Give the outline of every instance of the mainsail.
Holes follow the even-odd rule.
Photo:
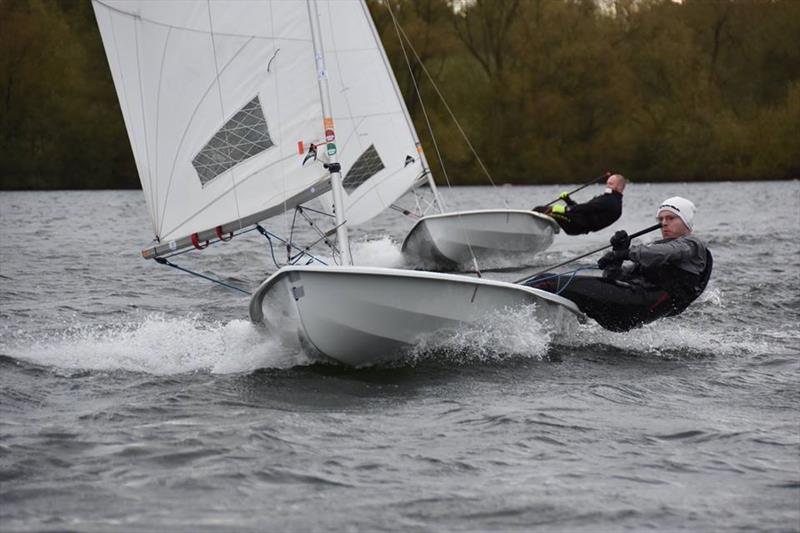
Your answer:
[[[93,4],[137,166],[157,242],[171,243],[173,249],[221,228],[227,232],[278,213],[329,189],[323,180],[329,173],[319,164],[302,165],[308,147],[321,141],[323,119],[307,5],[303,2],[266,1],[201,1],[93,0]]]

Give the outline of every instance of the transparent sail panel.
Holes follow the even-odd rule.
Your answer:
[[[257,96],[238,112],[223,126],[197,155],[192,161],[202,184],[205,185],[218,176],[239,163],[264,151],[274,145],[270,137],[258,96]]]
[[[358,187],[367,180],[385,168],[385,167],[374,145],[372,145],[362,153],[347,173],[343,181],[343,186],[346,191],[350,192]]]

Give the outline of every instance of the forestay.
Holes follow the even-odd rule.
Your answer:
[[[187,244],[190,236],[222,227],[227,231],[278,213],[329,189],[317,186],[328,173],[320,164],[301,165],[310,145],[320,142],[323,119],[309,20],[309,9],[305,2],[265,1],[183,1],[93,0],[94,7],[145,196],[156,240],[177,247]],[[358,43],[347,43],[348,50]],[[345,39],[347,30],[338,33]]]
[[[360,0],[339,0],[330,2],[317,1],[333,115],[337,118],[335,143],[342,168],[344,215],[349,226],[363,224],[386,209],[424,177],[427,165],[400,91],[366,4]],[[332,194],[321,197],[324,209],[332,211]]]

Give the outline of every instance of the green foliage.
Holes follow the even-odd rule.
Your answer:
[[[90,3],[84,2],[41,0],[2,0],[0,4],[0,148],[0,187],[4,189],[30,188],[39,189],[136,187],[138,183],[124,127]]]
[[[618,170],[636,181],[797,178],[800,172],[800,54],[800,3],[796,0],[621,0],[597,2],[588,0],[369,0],[368,4],[437,179],[460,184],[572,182],[582,181],[605,170]],[[139,187],[135,167],[91,5],[87,0],[0,0],[0,188],[98,188]],[[465,141],[451,115],[451,110],[469,139]],[[398,31],[408,37],[401,47]]]
[[[800,32],[800,2],[785,0],[763,2],[688,0],[678,4],[669,0],[619,0],[615,3],[561,0],[472,0],[464,3],[438,0],[393,0],[390,4],[402,28],[413,24],[416,33],[428,35],[427,48],[447,50],[422,60],[436,73],[435,82],[497,183],[579,182],[606,169],[618,170],[639,181],[791,178],[800,175],[796,86],[800,81],[800,49],[795,42]],[[419,79],[451,183],[489,183],[473,156],[450,123],[449,114],[424,76]],[[394,27],[389,22],[378,27],[399,77],[408,76],[394,51],[399,49]],[[426,32],[412,15],[421,5],[437,7],[440,17],[426,20],[433,28]],[[426,123],[414,106],[418,131],[426,131]],[[388,4],[377,0],[371,5],[376,16]],[[422,135],[427,153],[433,153],[428,135]],[[407,102],[415,102],[415,93],[404,89]],[[455,4],[458,10],[441,11],[441,6]]]

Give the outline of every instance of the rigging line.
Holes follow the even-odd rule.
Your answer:
[[[415,58],[442,102],[463,138],[478,162],[481,168],[492,186],[497,187],[489,171],[478,154],[452,110],[425,65],[421,60],[409,38],[403,29],[398,24],[399,30],[403,35],[410,48],[413,53]]]
[[[221,112],[223,120],[227,117],[222,92],[222,86],[220,78],[220,72],[217,57],[216,41],[214,33],[213,22],[211,11],[211,0],[207,0],[207,10],[211,43],[214,62],[216,84],[218,89],[218,93]],[[231,190],[233,194],[236,218],[239,222],[239,227],[241,230],[241,212],[239,202],[236,180],[236,166],[230,168]]]
[[[392,19],[409,73],[427,126],[428,131],[430,135],[446,182],[449,188],[451,187],[449,179],[439,147],[424,103],[421,94],[416,78],[413,74],[412,67],[401,36],[399,24],[389,3],[387,1],[386,5]]]
[[[297,246],[275,234],[270,232],[265,229],[258,223],[253,229],[257,230],[268,239],[271,237],[296,250],[301,253],[304,253],[314,260],[324,265],[328,265],[323,260],[319,259],[305,250]]]
[[[274,264],[277,269],[280,269],[281,267],[278,262],[275,256],[273,244],[271,239],[269,235],[266,231],[261,232],[267,240],[269,245],[270,254]]]
[[[360,4],[362,13],[366,21],[383,64],[384,69],[391,81],[392,89],[399,104],[408,132],[413,140],[417,158],[422,169],[421,177],[429,176],[427,180],[431,188],[431,192],[435,199],[435,207],[442,213],[445,209],[445,205],[438,193],[435,181],[430,173],[430,168],[419,137],[399,86],[392,66],[387,55],[381,38],[365,0],[361,0]],[[387,2],[387,6],[392,16],[391,7]]]
[[[335,253],[336,249],[331,243],[328,239],[328,235],[320,229],[313,219],[306,214],[304,208],[299,210],[300,213],[309,224],[316,233],[319,238],[315,241],[305,247],[305,250],[308,250],[312,248],[320,242],[324,241],[327,246]]]
[[[249,296],[251,293],[241,288],[224,282],[218,279],[213,278],[185,268],[170,262],[165,257],[154,257],[155,261],[159,263],[193,275],[202,278],[220,285],[243,293]]]
[[[296,220],[298,212],[302,210],[302,206],[297,206],[294,210],[291,223],[289,235],[289,243],[294,242],[294,231],[296,224]],[[287,244],[287,260],[290,255],[290,251],[289,244]],[[283,217],[287,220],[288,220],[288,217]]]
[[[389,3],[387,2],[387,9],[389,10],[408,69],[428,128],[445,180],[447,184],[448,188],[452,188],[442,155],[431,125],[419,88],[417,81],[413,74],[410,61],[404,44],[400,26]],[[466,238],[466,242],[477,276],[482,277],[478,266],[477,259],[468,236],[468,232],[464,232]],[[458,221],[463,226],[462,217],[457,210]],[[406,39],[413,52],[413,47],[406,37]]]
[[[298,206],[298,208],[302,208],[302,210],[306,211],[310,211],[314,213],[319,215],[324,216],[331,218],[335,217],[329,213],[309,207],[305,205],[301,205],[303,206]]]

